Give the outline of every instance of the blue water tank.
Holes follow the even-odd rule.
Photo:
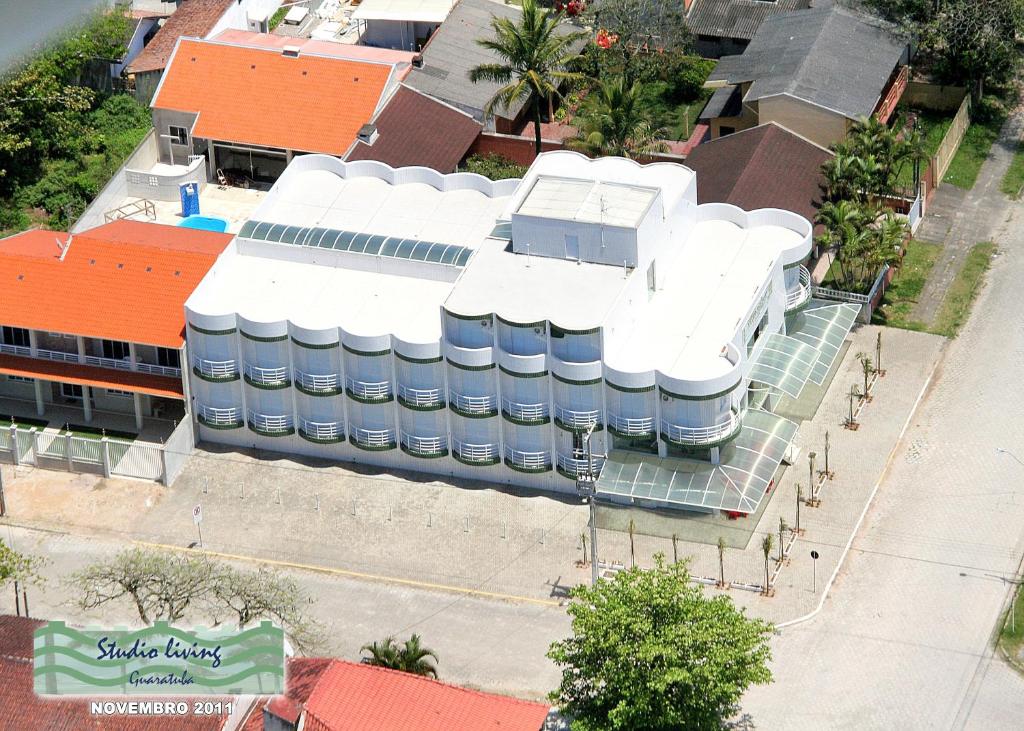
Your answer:
[[[200,214],[199,195],[199,189],[197,184],[191,182],[179,184],[179,189],[182,209],[180,214],[184,217]]]

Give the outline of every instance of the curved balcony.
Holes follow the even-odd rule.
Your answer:
[[[521,451],[506,445],[505,450],[505,464],[511,469],[522,472],[531,473],[547,472],[552,469],[550,451]]]
[[[799,264],[798,271],[798,282],[796,287],[787,289],[786,298],[786,304],[785,308],[787,312],[795,309],[803,305],[811,298],[812,290],[810,277],[810,273],[805,266]]]
[[[661,425],[662,436],[665,440],[674,444],[685,446],[713,446],[729,440],[739,432],[741,425],[741,421],[735,411],[730,411],[728,419],[718,424],[708,427],[690,427],[675,425],[663,419]]]
[[[600,417],[600,411],[596,409],[590,410],[574,410],[564,408],[556,404],[555,409],[555,422],[557,426],[570,431],[585,431],[594,425],[596,430],[601,428]]]
[[[300,391],[312,396],[331,396],[341,393],[341,380],[339,375],[334,373],[324,374],[315,374],[296,369],[294,373],[295,386]]]
[[[216,429],[232,429],[239,428],[244,425],[241,409],[235,407],[223,408],[218,408],[199,404],[197,410],[197,418],[199,422],[205,426]]]
[[[406,432],[401,432],[401,450],[412,456],[426,458],[434,458],[447,456],[448,452],[447,447],[447,440],[445,436],[435,437],[422,437],[413,435]]]
[[[478,466],[494,465],[500,462],[499,448],[498,444],[484,443],[468,443],[457,440],[453,440],[452,456],[458,461],[464,464]]]
[[[279,415],[273,415],[263,414],[250,409],[248,412],[248,425],[250,430],[262,435],[275,437],[289,435],[294,433],[294,424],[292,416],[287,414]]]
[[[492,395],[480,396],[468,396],[452,391],[449,395],[449,406],[456,413],[467,418],[480,418],[497,416],[497,397]]]
[[[349,441],[356,447],[369,451],[383,451],[393,449],[397,446],[396,444],[394,430],[390,429],[377,429],[377,430],[358,428],[350,429]]]
[[[320,422],[299,418],[299,435],[308,441],[316,443],[337,443],[343,441],[345,437],[343,423],[342,421]]]
[[[230,360],[216,361],[195,357],[192,362],[193,368],[193,372],[199,377],[205,380],[215,382],[220,382],[237,380],[239,376],[237,364],[236,360]]]
[[[613,413],[608,413],[608,422],[609,430],[617,436],[625,438],[649,438],[654,436],[655,430],[655,421],[654,417],[631,418],[619,416]]]
[[[558,454],[556,459],[557,465],[557,471],[561,474],[572,479],[577,479],[582,476],[590,476],[591,464],[584,453],[574,453],[574,456]],[[593,476],[596,478],[600,473],[605,461],[605,456],[593,455]]]
[[[550,420],[548,403],[535,403],[531,404],[516,402],[503,397],[502,402],[502,411],[505,418],[514,423],[526,425],[545,424]]]
[[[392,400],[391,386],[389,381],[371,382],[363,381],[348,377],[346,379],[346,393],[355,400],[365,403],[380,403]]]
[[[249,363],[245,363],[244,368],[244,378],[247,383],[255,387],[265,389],[278,389],[288,387],[290,384],[287,368],[283,367],[271,368],[260,367]]]
[[[430,411],[444,408],[442,389],[436,388],[427,389],[413,388],[400,384],[398,388],[398,400],[405,407],[413,410]]]

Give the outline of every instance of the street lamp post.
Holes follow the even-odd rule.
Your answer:
[[[591,445],[591,439],[596,423],[590,426],[584,436],[584,441],[587,458],[587,472],[584,477],[577,472],[576,486],[578,494],[589,503],[590,523],[590,540],[592,585],[596,586],[598,579],[597,538],[596,515],[596,483]]]

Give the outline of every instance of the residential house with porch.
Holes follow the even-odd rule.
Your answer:
[[[853,123],[874,114],[887,120],[908,82],[911,43],[893,28],[875,18],[841,6],[832,4],[772,16],[764,21],[743,54],[722,57],[704,85],[715,90],[699,119],[709,125],[711,139],[773,121],[825,148],[843,139]]]
[[[149,418],[181,422],[187,410],[187,379],[183,377],[184,302],[231,239],[228,235],[122,219],[75,235],[35,229],[0,240],[0,371],[0,416],[13,422],[71,424],[142,432]]]

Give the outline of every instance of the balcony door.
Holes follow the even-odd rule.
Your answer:
[[[125,360],[129,358],[129,344],[121,341],[103,340],[102,345],[103,357],[116,360]]]

